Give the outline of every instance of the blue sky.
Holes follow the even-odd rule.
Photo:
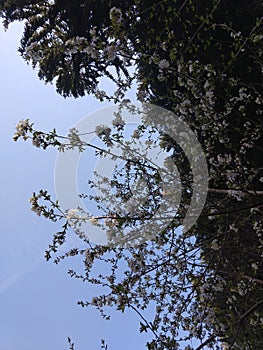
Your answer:
[[[100,349],[100,339],[105,338],[111,350],[124,349],[130,350],[144,348],[145,337],[138,334],[138,317],[128,311],[123,314],[112,311],[112,321],[103,321],[95,309],[83,309],[75,304],[78,300],[87,299],[93,294],[91,287],[71,278],[66,274],[67,268],[71,267],[72,260],[57,266],[44,260],[44,253],[57,227],[50,222],[36,216],[30,209],[29,198],[33,192],[43,188],[54,194],[54,166],[57,154],[55,150],[51,149],[45,152],[35,148],[28,142],[12,142],[15,126],[20,119],[29,118],[38,129],[47,131],[56,128],[59,133],[64,134],[78,121],[92,112],[106,105],[99,102],[90,96],[78,99],[64,99],[55,92],[54,86],[46,85],[38,79],[35,71],[24,62],[17,51],[23,25],[15,23],[5,33],[1,25],[0,34],[1,117],[0,140],[1,178],[1,194],[0,209],[2,225],[0,236],[0,350],[63,350],[68,349],[66,337],[70,336],[76,344],[76,350]]]

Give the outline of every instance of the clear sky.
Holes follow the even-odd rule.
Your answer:
[[[100,339],[104,338],[108,342],[109,350],[117,350],[125,348],[126,350],[143,349],[146,338],[138,333],[138,317],[128,311],[123,314],[119,312],[112,312],[112,321],[103,321],[95,309],[82,308],[76,305],[77,300],[88,299],[92,294],[92,288],[77,280],[72,279],[66,274],[67,268],[71,267],[72,260],[57,266],[44,260],[44,253],[57,227],[48,221],[40,218],[30,211],[29,198],[34,190],[45,189],[54,195],[54,166],[57,154],[55,150],[51,149],[45,152],[35,148],[28,142],[20,141],[16,143],[12,140],[16,124],[20,119],[29,118],[39,130],[50,130],[55,127],[59,133],[64,134],[78,121],[93,111],[106,105],[99,102],[90,96],[78,99],[64,99],[55,92],[54,86],[46,85],[38,79],[35,71],[24,62],[17,51],[22,29],[22,24],[12,24],[6,33],[0,27],[0,61],[1,93],[0,101],[1,125],[0,129],[1,189],[0,214],[2,223],[0,237],[0,350],[68,350],[67,339],[68,335],[74,340],[77,350],[91,350],[100,348]]]

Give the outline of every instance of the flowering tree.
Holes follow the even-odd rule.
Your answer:
[[[78,130],[72,129],[67,137],[60,137],[56,132],[46,133],[34,129],[34,125],[26,119],[18,124],[15,138],[31,139],[35,146],[45,148],[49,146],[57,147],[60,151],[77,148],[81,152],[90,147],[95,148],[98,156],[117,157],[111,150],[114,145],[119,145],[124,153],[120,157],[125,163],[124,169],[116,169],[112,179],[102,178],[92,186],[105,187],[102,197],[91,197],[102,209],[102,214],[83,213],[79,208],[64,210],[44,191],[34,194],[31,200],[33,210],[53,221],[61,220],[63,224],[61,232],[57,232],[46,254],[47,260],[63,245],[70,225],[85,243],[85,247],[75,248],[55,258],[56,263],[68,256],[83,255],[85,271],[83,275],[71,270],[70,275],[101,286],[104,292],[91,300],[78,302],[83,306],[94,305],[106,319],[105,306],[114,306],[123,312],[130,307],[141,319],[140,332],[152,332],[153,338],[147,345],[147,349],[194,349],[192,339],[200,341],[195,348],[257,349],[262,347],[263,331],[263,287],[262,258],[263,237],[262,222],[263,188],[262,139],[262,97],[260,93],[262,66],[262,23],[259,1],[210,1],[208,5],[202,1],[169,1],[97,2],[80,0],[76,1],[0,1],[0,10],[6,24],[18,19],[26,19],[25,30],[20,50],[24,58],[39,70],[39,77],[47,82],[55,80],[58,92],[65,96],[80,96],[90,92],[101,100],[106,99],[121,103],[121,109],[112,123],[112,128],[102,125],[93,130],[108,148],[98,147],[86,142]],[[138,85],[137,98],[143,102],[150,102],[168,109],[188,124],[198,139],[205,153],[209,172],[208,194],[204,209],[194,225],[186,232],[181,226],[193,193],[191,163],[183,151],[183,147],[172,139],[167,132],[161,132],[158,141],[179,170],[182,186],[182,198],[177,214],[168,226],[158,228],[154,235],[130,245],[117,233],[148,221],[159,207],[165,195],[157,168],[143,159],[129,155],[123,138],[125,125],[121,112],[124,105],[133,108],[124,97],[134,79]],[[143,179],[147,185],[148,195],[140,208],[123,211],[100,205],[114,192],[123,203],[132,197],[130,187],[135,178]],[[107,245],[93,245],[84,234],[80,223],[87,221],[106,230],[109,240]],[[101,77],[107,77],[117,85],[114,94],[110,95],[99,87]],[[151,145],[156,141],[142,124],[132,135],[133,140],[147,137]],[[94,275],[98,263],[106,264],[108,273]],[[153,311],[151,321],[145,318],[143,312],[149,306]]]

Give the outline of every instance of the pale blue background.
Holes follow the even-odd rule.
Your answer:
[[[44,253],[56,229],[56,225],[36,216],[30,209],[29,198],[33,192],[43,188],[54,194],[53,171],[57,152],[51,148],[45,152],[34,147],[28,142],[20,141],[16,143],[12,140],[16,123],[23,118],[29,118],[35,122],[36,128],[47,131],[56,128],[62,135],[79,120],[93,111],[105,105],[100,103],[90,96],[78,99],[65,99],[56,94],[54,86],[46,85],[38,80],[35,71],[22,60],[17,51],[21,34],[21,24],[12,24],[6,33],[1,26],[0,34],[1,124],[0,128],[1,190],[0,213],[1,221],[0,246],[0,350],[68,350],[67,339],[68,335],[76,342],[76,350],[91,350],[100,348],[100,338],[106,339],[110,350],[126,349],[131,350],[144,348],[146,338],[138,333],[138,319],[136,315],[128,311],[123,314],[119,312],[112,312],[112,321],[103,321],[95,309],[76,306],[77,301],[92,296],[92,288],[75,279],[71,279],[66,273],[73,260],[69,261],[58,266],[44,261]]]

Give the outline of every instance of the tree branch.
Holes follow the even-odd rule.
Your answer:
[[[249,190],[242,190],[226,189],[218,189],[210,188],[209,187],[208,192],[212,193],[227,194],[231,194],[231,192],[234,192],[239,194],[243,194],[247,193],[257,195],[263,195],[263,191]]]
[[[243,321],[248,315],[262,304],[263,304],[263,299],[262,299],[257,303],[255,304],[243,314],[240,318],[237,323],[238,325],[233,339],[229,347],[229,350],[233,347],[237,338],[239,331],[240,328]]]
[[[250,313],[256,309],[262,304],[263,304],[263,299],[260,300],[260,301],[255,304],[243,314],[240,318],[238,322],[240,324]]]
[[[195,349],[197,350],[201,350],[205,346],[215,339],[216,337],[216,335],[213,335],[207,339],[201,344]]]
[[[201,214],[200,217],[218,216],[219,215],[227,215],[232,213],[246,210],[254,208],[257,208],[263,206],[263,202],[258,202],[260,203],[250,205],[245,207],[236,208],[228,211],[225,211],[213,213],[209,213]]]
[[[219,274],[220,273],[226,274],[232,277],[236,277],[240,276],[240,277],[245,279],[253,283],[254,283],[258,284],[263,285],[263,280],[258,279],[251,276],[246,275],[237,273],[235,272],[230,272],[223,270],[218,270]]]

